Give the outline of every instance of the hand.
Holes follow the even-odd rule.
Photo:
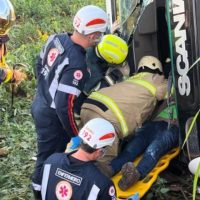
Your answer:
[[[27,79],[27,75],[23,72],[21,70],[15,69],[17,70],[13,70],[13,73],[12,82],[16,83],[16,85],[18,85],[23,81]]]
[[[78,136],[74,137],[72,137],[70,141],[67,145],[65,152],[65,153],[69,153],[73,151],[78,150],[76,149],[80,146],[81,140],[82,139]]]

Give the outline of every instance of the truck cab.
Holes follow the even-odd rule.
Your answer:
[[[180,128],[180,146],[183,150],[182,152],[184,159],[186,162],[200,155],[200,117],[199,115],[200,109],[200,28],[200,2],[197,0],[114,0],[106,0],[106,7],[110,22],[110,28],[111,32],[115,32],[121,37],[127,41],[129,45],[129,52],[127,60],[131,69],[131,75],[137,70],[137,66],[140,58],[146,55],[151,55],[157,57],[162,63],[164,67],[164,75],[169,81],[169,87],[173,86],[175,91],[174,96],[176,103]]]

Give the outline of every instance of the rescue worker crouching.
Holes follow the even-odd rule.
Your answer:
[[[113,85],[118,82],[121,82],[129,76],[130,71],[129,67],[126,62],[124,62],[127,56],[128,52],[128,46],[124,40],[117,36],[112,34],[108,34],[103,36],[101,40],[96,47],[92,47],[87,49],[87,65],[90,69],[90,73],[91,75],[90,79],[86,83],[84,89],[84,93],[86,96],[92,92],[108,86]],[[70,142],[67,146],[66,152],[68,153],[78,148],[79,142],[78,136],[72,138]]]
[[[77,151],[69,154],[63,153],[56,153],[50,156],[45,162],[43,168],[43,174],[41,190],[42,199],[45,200],[70,199],[73,200],[89,199],[94,200],[116,200],[116,193],[115,188],[112,181],[98,170],[98,168],[94,165],[94,161],[100,157],[104,155],[104,147],[112,145],[116,135],[115,130],[112,124],[106,120],[99,118],[95,118],[86,123],[84,127],[79,131],[79,136],[82,140],[82,143]]]
[[[52,154],[56,152],[63,152],[65,149],[67,144],[70,140],[70,138],[78,135],[78,129],[74,117],[74,111],[81,93],[82,93],[85,83],[89,78],[89,74],[86,62],[86,48],[96,45],[96,44],[101,36],[107,29],[107,13],[97,6],[89,5],[80,9],[76,14],[73,21],[74,30],[73,34],[66,33],[51,35],[48,39],[37,60],[36,72],[38,83],[36,97],[34,98],[31,110],[35,125],[37,134],[38,152],[35,170],[32,176],[32,183],[35,199],[40,192],[41,186],[41,169],[44,161]]]
[[[128,52],[128,46],[126,42],[121,38],[115,35],[107,34],[102,37],[100,42],[94,47],[87,48],[86,58],[87,66],[90,72],[90,79],[87,80],[84,86],[83,92],[80,96],[79,100],[76,104],[75,114],[76,124],[81,128],[80,112],[81,106],[84,101],[93,91],[97,91],[102,88],[110,86],[125,79],[129,76],[130,70],[129,66],[125,60],[127,56]],[[80,142],[79,138],[73,137],[67,147],[66,151],[69,152],[77,148]]]
[[[116,139],[112,147],[106,150],[106,154],[103,159],[99,160],[104,163],[109,163],[113,158],[117,156],[119,148],[119,140],[123,140],[129,136],[129,135],[133,135],[136,128],[141,127],[142,123],[151,115],[157,103],[157,101],[162,100],[166,97],[167,89],[167,81],[162,74],[162,65],[160,61],[156,58],[152,56],[145,56],[141,58],[138,67],[138,72],[126,80],[122,82],[106,88],[101,89],[98,91],[91,94],[82,106],[81,111],[81,118],[83,125],[92,118],[101,117],[111,122],[115,128],[117,135]]]

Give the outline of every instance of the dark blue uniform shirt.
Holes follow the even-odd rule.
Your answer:
[[[69,199],[74,200],[116,200],[116,195],[115,188],[111,180],[109,179],[98,170],[93,161],[84,162],[76,159],[70,156],[70,154],[60,153],[55,153],[47,159],[44,165],[43,169],[42,192],[43,200]]]
[[[74,112],[74,105],[83,90],[84,85],[86,81],[89,77],[89,73],[87,70],[85,54],[86,54],[85,50],[80,46],[72,42],[72,41],[67,33],[50,36],[38,59],[36,73],[38,81],[38,86],[37,95],[44,105],[49,108],[49,111],[53,117],[52,112],[53,114],[52,108],[54,110],[55,115],[57,115],[63,127],[67,132],[68,135],[73,136],[77,135],[78,131],[75,122],[73,114]]]

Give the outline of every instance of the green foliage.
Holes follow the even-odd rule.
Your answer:
[[[146,199],[149,200],[154,199],[154,197],[155,197],[160,200],[163,199],[164,194],[166,194],[169,190],[170,189],[165,186],[166,181],[163,179],[159,177],[158,178],[155,184],[154,183],[154,187],[152,187],[152,191],[148,193]]]
[[[9,152],[8,156],[0,158],[0,200],[28,200],[33,199],[32,193],[30,187],[30,177],[34,167],[34,161],[30,158],[36,154],[36,135],[34,126],[30,112],[31,103],[35,92],[36,82],[34,75],[34,70],[36,58],[40,51],[45,41],[41,37],[40,33],[46,33],[49,35],[58,32],[72,32],[72,20],[76,11],[83,6],[90,4],[97,5],[104,7],[104,1],[93,0],[41,0],[11,0],[15,8],[17,18],[16,22],[9,32],[10,40],[8,43],[8,51],[6,59],[8,65],[12,66],[16,65],[16,67],[20,64],[27,73],[29,79],[20,85],[14,98],[14,104],[12,108],[11,103],[11,85],[7,84],[0,85],[0,148],[5,147]]]
[[[197,199],[196,198],[197,185],[200,172],[200,164],[199,162],[197,169],[196,173],[195,173],[193,185],[193,200]]]

